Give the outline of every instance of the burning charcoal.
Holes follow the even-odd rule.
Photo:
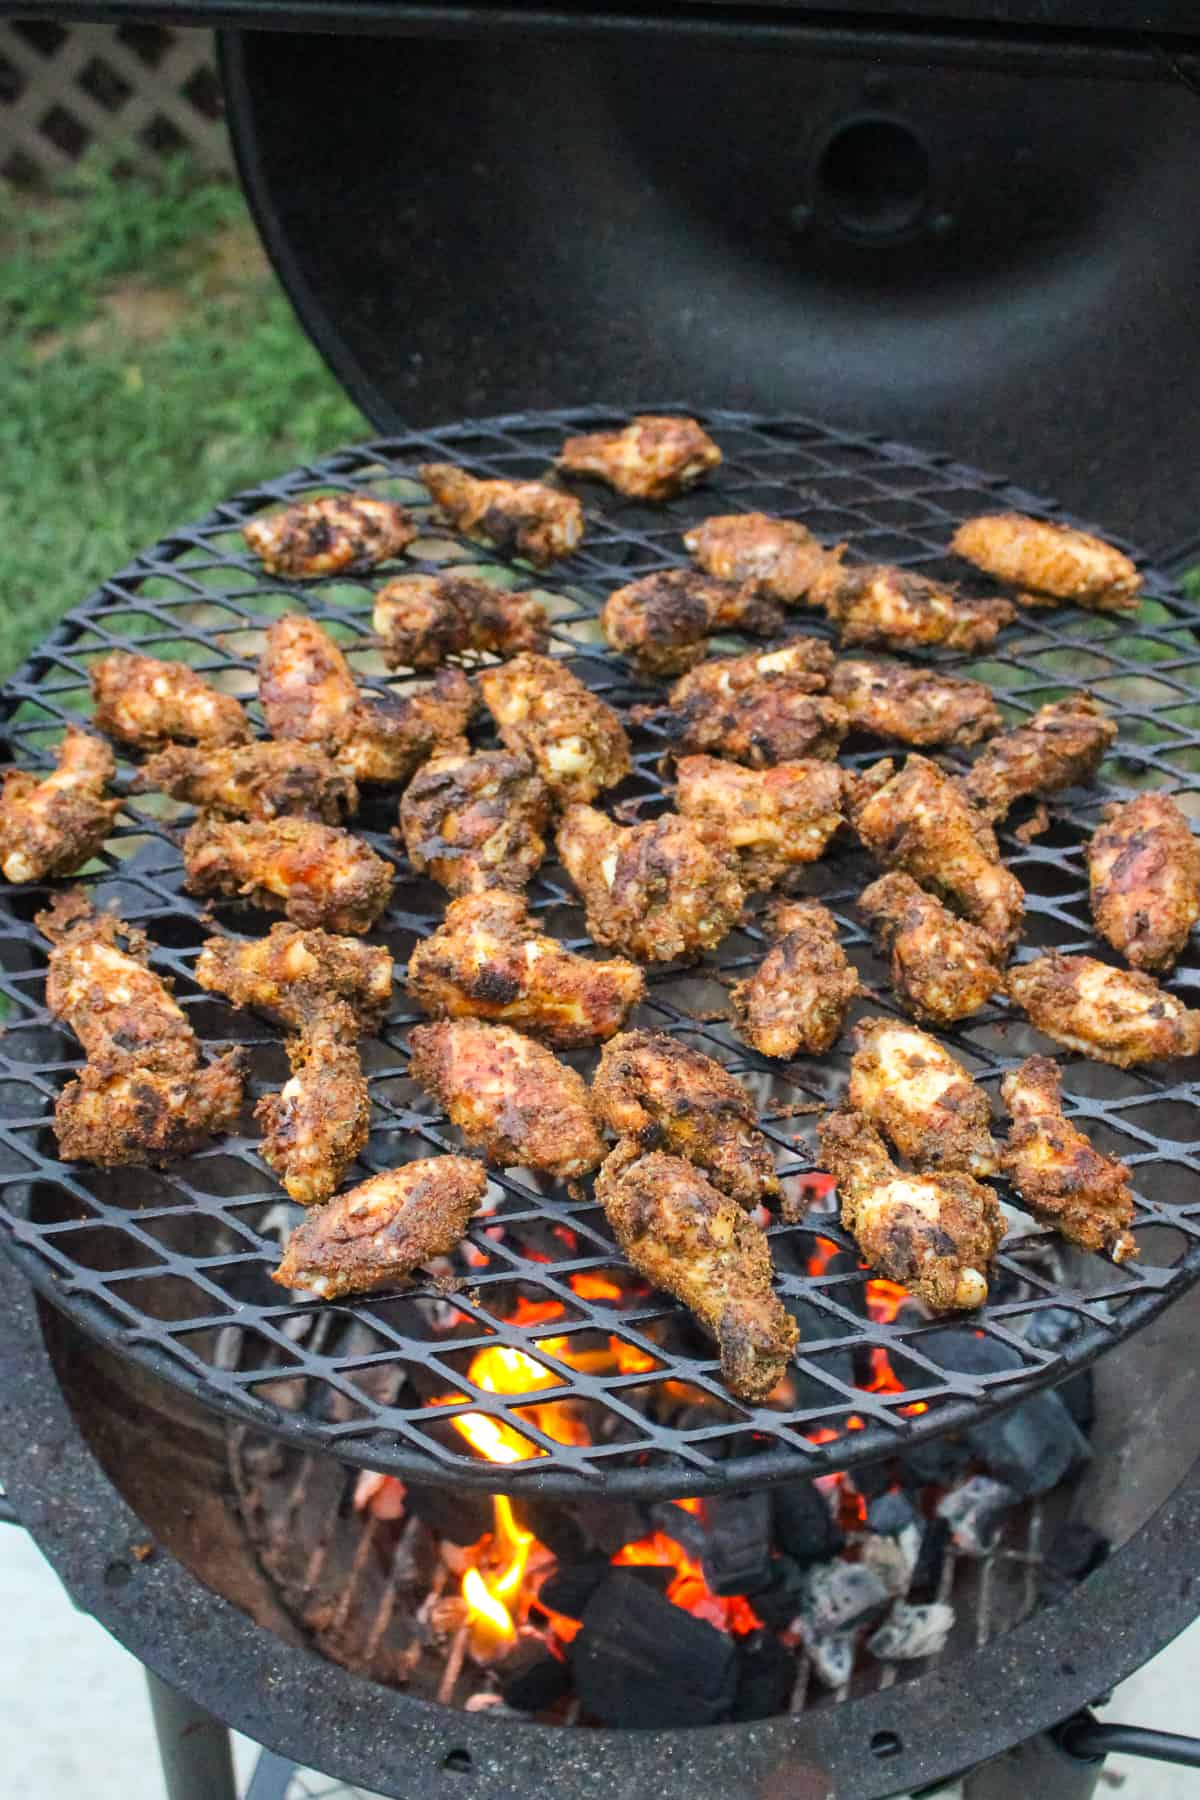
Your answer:
[[[645,1511],[632,1501],[604,1500],[584,1500],[571,1503],[571,1515],[587,1535],[591,1545],[610,1557],[628,1543],[637,1541],[647,1534],[647,1519]],[[679,1532],[665,1523],[660,1527],[677,1541],[684,1542]],[[673,1519],[688,1517],[677,1508],[667,1507]]]
[[[872,1532],[887,1536],[897,1536],[916,1522],[917,1514],[907,1497],[899,1491],[890,1490],[871,1502],[867,1512],[867,1525]]]
[[[571,1619],[580,1619],[592,1595],[611,1572],[611,1565],[606,1558],[594,1557],[557,1569],[543,1581],[538,1591],[538,1601],[547,1609]]]
[[[765,1624],[777,1630],[783,1630],[799,1613],[805,1589],[805,1567],[788,1555],[776,1555],[770,1559],[768,1580],[763,1587],[746,1592],[755,1611]]]
[[[1039,1598],[1043,1604],[1052,1604],[1061,1599],[1105,1561],[1111,1548],[1109,1540],[1084,1522],[1068,1520],[1059,1528],[1046,1551],[1039,1582]]]
[[[634,1729],[689,1727],[723,1722],[731,1716],[737,1692],[738,1666],[736,1642],[636,1581],[624,1570],[614,1570],[589,1600],[572,1652],[576,1691],[584,1711],[611,1727]]]
[[[920,1549],[920,1534],[914,1522],[895,1536],[871,1535],[863,1541],[860,1551],[860,1562],[877,1575],[891,1596],[898,1598],[907,1594]]]
[[[538,1541],[551,1551],[560,1564],[567,1566],[587,1559],[592,1551],[591,1543],[582,1526],[566,1506],[530,1496],[522,1496],[512,1501],[515,1519],[520,1527],[533,1532]]]
[[[920,1544],[920,1548],[909,1584],[909,1598],[916,1600],[935,1597],[940,1587],[950,1538],[950,1527],[944,1518],[935,1518],[926,1522]]]
[[[1090,1446],[1056,1393],[1039,1393],[1002,1416],[985,1419],[967,1431],[966,1440],[992,1475],[1025,1499],[1046,1493],[1061,1482],[1071,1470],[1091,1457]]]
[[[958,1479],[971,1461],[971,1449],[958,1438],[943,1436],[918,1445],[907,1451],[900,1460],[901,1473],[907,1485],[918,1487],[928,1486],[949,1487]]]
[[[703,1515],[686,1510],[673,1502],[654,1502],[649,1509],[650,1530],[660,1531],[680,1545],[691,1558],[698,1560],[704,1553],[707,1539],[706,1524]]]
[[[939,1654],[944,1647],[955,1620],[955,1611],[951,1606],[940,1603],[913,1606],[897,1601],[888,1617],[867,1641],[866,1647],[877,1659],[887,1661],[909,1661]]]
[[[488,1495],[448,1487],[439,1488],[406,1484],[406,1509],[409,1515],[419,1517],[427,1526],[452,1542],[462,1546],[473,1545],[494,1528],[493,1505]]]
[[[702,1554],[702,1567],[710,1589],[719,1596],[746,1594],[765,1584],[770,1577],[771,1521],[770,1496],[764,1488],[752,1492],[723,1495],[705,1502],[705,1520],[707,1531]]]
[[[802,1564],[827,1561],[838,1554],[844,1545],[844,1537],[822,1493],[810,1480],[775,1488],[771,1495],[775,1537],[779,1547]]]
[[[856,1628],[879,1614],[891,1597],[879,1575],[865,1564],[844,1562],[839,1560],[809,1570],[799,1617],[819,1638]]]
[[[1068,1309],[1060,1307],[1045,1307],[1034,1313],[1025,1332],[1026,1340],[1038,1348],[1058,1353],[1064,1351],[1083,1329],[1084,1320]],[[1095,1419],[1094,1373],[1089,1367],[1057,1387],[1055,1392],[1071,1414],[1076,1425],[1083,1431],[1090,1431]]]
[[[975,1476],[944,1496],[937,1509],[938,1515],[948,1524],[955,1547],[966,1556],[982,1556],[988,1554],[999,1537],[1007,1513],[1017,1501],[1017,1495],[1008,1487],[985,1476]]]
[[[743,1642],[740,1650],[737,1693],[732,1716],[734,1722],[747,1722],[771,1717],[786,1710],[796,1681],[797,1671],[796,1658],[773,1635],[765,1633]]]
[[[505,1664],[500,1692],[504,1703],[517,1711],[532,1714],[541,1713],[553,1707],[572,1687],[571,1671],[567,1664],[547,1654],[539,1639],[530,1643],[520,1645]]]
[[[814,1633],[807,1624],[801,1623],[801,1635],[815,1676],[825,1687],[836,1690],[849,1680],[855,1660],[856,1634],[850,1631],[824,1636]]]
[[[848,1476],[858,1493],[868,1502],[885,1493],[892,1484],[892,1472],[890,1464],[883,1462],[875,1462],[853,1469]]]

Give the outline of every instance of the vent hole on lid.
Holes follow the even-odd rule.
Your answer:
[[[901,237],[914,227],[926,206],[930,180],[929,156],[913,128],[896,121],[882,118],[861,118],[843,123],[829,137],[818,159],[816,174],[818,198],[823,212],[831,221],[852,236],[879,241]]]
[[[471,1771],[473,1766],[471,1755],[467,1750],[459,1748],[450,1751],[443,1759],[440,1766],[444,1772],[461,1773],[467,1773]]]
[[[901,1753],[903,1746],[900,1737],[894,1732],[883,1730],[873,1734],[870,1740],[870,1748],[873,1755],[882,1760],[890,1759]]]

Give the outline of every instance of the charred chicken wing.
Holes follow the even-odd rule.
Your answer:
[[[851,731],[921,747],[949,744],[971,745],[1001,729],[1003,721],[989,688],[983,683],[891,661],[860,658],[843,658],[833,666],[828,693],[846,709]]]
[[[226,821],[201,816],[188,832],[183,850],[188,889],[193,893],[243,896],[253,905],[283,911],[295,924],[360,935],[370,929],[388,902],[394,879],[393,867],[349,832],[307,820],[285,818],[272,821]]]
[[[620,782],[630,770],[629,742],[617,713],[583,684],[560,661],[524,653],[501,666],[487,669],[479,676],[483,698],[496,723],[502,742],[512,751],[529,757],[560,804],[593,799],[599,792]]]
[[[890,976],[893,989],[908,1011],[920,1021],[944,1026],[978,1012],[1003,984],[994,943],[980,928],[951,914],[936,897],[927,893],[907,874],[893,872],[879,878],[861,894],[858,905],[871,922],[879,949],[890,956]]]
[[[598,478],[626,497],[663,502],[685,491],[722,462],[720,449],[696,421],[687,417],[639,415],[623,429],[591,433],[566,439],[556,465],[568,474]]]
[[[1018,799],[1047,796],[1068,787],[1091,783],[1102,759],[1117,737],[1117,726],[1090,695],[1080,694],[1041,707],[1026,724],[991,740],[964,779],[964,789],[969,799],[990,819],[1002,820]]]
[[[396,503],[357,494],[337,494],[298,503],[282,511],[252,519],[242,528],[245,541],[270,573],[288,576],[310,577],[367,571],[399,554],[417,536],[417,528],[407,511]]]
[[[545,851],[544,832],[551,812],[551,793],[526,756],[505,751],[469,752],[465,746],[432,757],[415,775],[400,802],[400,828],[411,865],[419,873],[426,873],[454,894],[478,893],[493,888],[522,889],[540,866]]]
[[[98,729],[128,745],[152,751],[175,739],[215,746],[247,742],[250,735],[248,720],[237,698],[218,690],[186,664],[117,650],[93,664],[89,675],[95,704],[94,723]]]
[[[732,988],[730,995],[737,1036],[767,1057],[790,1059],[800,1054],[818,1055],[830,1050],[840,1034],[848,1006],[859,990],[859,980],[840,945],[835,920],[825,907],[814,901],[777,904],[769,920],[777,940],[753,975]]]
[[[332,1001],[308,1019],[286,1046],[292,1075],[279,1092],[260,1099],[255,1115],[264,1132],[261,1151],[264,1161],[275,1171],[292,1201],[306,1206],[318,1204],[334,1195],[348,1169],[367,1142],[370,1120],[368,1088],[358,1049],[359,1024],[354,1012],[344,1002]]]
[[[1187,944],[1192,927],[1200,916],[1200,849],[1184,814],[1169,796],[1147,792],[1113,809],[1089,842],[1088,861],[1092,911],[1098,932],[1138,970],[1169,971]]]
[[[990,1110],[986,1094],[974,1082],[966,1069],[937,1040],[918,1028],[897,1020],[878,1017],[862,1020],[856,1028],[847,1097],[848,1105],[888,1137],[898,1152],[921,1171],[955,1169],[979,1176],[994,1173],[999,1160],[990,1128]]]
[[[1013,1120],[1003,1158],[1003,1169],[1031,1213],[1086,1249],[1106,1252],[1117,1263],[1137,1256],[1139,1250],[1129,1229],[1134,1212],[1129,1169],[1117,1159],[1097,1152],[1082,1132],[1062,1114],[1060,1070],[1049,1058],[1033,1055],[1003,1078],[1001,1092]]]
[[[727,583],[693,569],[674,568],[655,572],[611,593],[600,617],[608,644],[631,661],[638,673],[648,678],[675,676],[691,668],[707,655],[709,633],[719,630],[734,630],[767,637],[783,629],[784,615],[775,603],[759,596],[752,584]]]
[[[246,941],[223,936],[206,940],[195,967],[195,979],[204,990],[222,994],[236,1006],[253,1008],[296,1030],[335,1000],[350,1006],[362,1032],[376,1027],[387,1013],[392,995],[393,959],[387,950],[317,929],[305,930],[279,921],[265,938]]]
[[[977,517],[960,525],[951,543],[953,551],[998,580],[1026,591],[1022,596],[1028,604],[1047,605],[1069,602],[1098,611],[1129,611],[1138,609],[1141,579],[1132,560],[1099,538],[1071,527],[1010,513]]]
[[[718,754],[759,769],[807,757],[834,759],[849,725],[843,706],[816,690],[823,688],[833,655],[821,639],[798,637],[779,649],[708,661],[683,676],[670,690],[668,712],[654,714],[681,751]]]
[[[439,463],[423,465],[418,472],[440,512],[463,535],[518,554],[541,566],[570,555],[583,539],[584,521],[581,504],[575,496],[540,482],[476,478],[452,464]]]
[[[827,613],[836,626],[841,644],[850,647],[860,645],[898,649],[943,648],[972,652],[991,647],[1001,629],[1017,616],[1013,605],[1005,600],[962,599],[945,585],[918,574],[888,566],[868,566],[843,571],[839,580],[827,586],[824,597]]]
[[[374,628],[382,640],[388,666],[425,670],[437,667],[449,657],[472,651],[507,657],[522,651],[544,651],[550,629],[544,607],[532,594],[510,591],[460,573],[435,576],[413,575],[391,581],[377,595],[373,617]]]
[[[317,746],[284,741],[257,741],[247,744],[213,748],[173,746],[152,756],[135,778],[134,791],[160,791],[196,807],[225,815],[269,820],[284,815],[311,816],[333,825],[356,810],[359,795],[353,778]]]
[[[685,547],[702,570],[727,581],[754,583],[760,594],[786,604],[821,604],[825,593],[840,576],[842,545],[829,552],[807,528],[795,521],[773,518],[760,512],[711,517],[684,534]]]
[[[1117,969],[1088,956],[1064,956],[1052,953],[1008,970],[1007,991],[1039,1031],[1083,1055],[1121,1067],[1200,1053],[1200,1011],[1191,1011],[1147,974]]]
[[[769,887],[796,867],[820,858],[843,821],[843,772],[832,762],[814,759],[783,762],[766,770],[749,769],[720,758],[700,755],[681,758],[676,767],[676,804],[680,813],[694,823],[706,841],[732,856],[748,889]]]
[[[20,883],[73,874],[99,851],[110,831],[121,801],[104,797],[106,786],[115,776],[115,761],[107,743],[79,727],[71,724],[57,749],[56,768],[46,777],[18,768],[7,771],[0,789],[0,871],[9,882]]]

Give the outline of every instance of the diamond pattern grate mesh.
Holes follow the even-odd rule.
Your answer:
[[[749,921],[697,968],[651,970],[648,1000],[631,1023],[681,1033],[738,1072],[755,1090],[786,1188],[811,1202],[800,1223],[771,1229],[781,1288],[804,1328],[788,1401],[756,1409],[729,1400],[709,1346],[678,1307],[639,1285],[606,1300],[621,1263],[596,1205],[519,1171],[499,1176],[448,1281],[350,1305],[295,1304],[266,1278],[292,1214],[248,1136],[228,1139],[168,1171],[97,1171],[56,1161],[50,1110],[80,1051],[44,1009],[45,948],[31,922],[48,889],[8,889],[0,899],[0,1238],[38,1288],[90,1332],[221,1410],[343,1459],[421,1480],[533,1486],[549,1494],[682,1495],[854,1466],[1059,1381],[1148,1320],[1200,1273],[1200,1102],[1193,1065],[1125,1072],[1064,1056],[1067,1101],[1099,1148],[1118,1152],[1134,1168],[1141,1261],[1118,1269],[1096,1256],[1060,1257],[1017,1209],[988,1306],[970,1324],[1010,1348],[1012,1368],[984,1378],[962,1372],[956,1338],[906,1308],[892,1320],[870,1317],[866,1279],[810,1171],[813,1115],[842,1089],[846,1054],[773,1067],[738,1043],[725,1020],[727,982],[762,956],[762,933]],[[593,409],[460,424],[352,448],[251,490],[163,539],[72,612],[3,693],[3,728],[15,763],[44,764],[65,719],[88,712],[87,664],[117,645],[188,660],[254,706],[254,664],[265,626],[282,611],[307,608],[343,641],[365,684],[385,674],[369,630],[374,577],[291,582],[265,575],[243,549],[239,523],[259,509],[316,492],[362,488],[426,506],[412,469],[440,457],[495,475],[542,475],[565,431],[617,419]],[[943,549],[957,520],[988,507],[1056,508],[946,458],[808,423],[716,413],[708,421],[726,456],[718,481],[662,510],[586,489],[586,543],[571,560],[542,577],[429,526],[407,560],[430,570],[465,561],[490,581],[540,588],[553,617],[556,648],[585,679],[620,703],[649,697],[605,651],[595,614],[613,585],[681,559],[680,531],[709,512],[758,508],[792,514],[866,558],[959,575]],[[1096,789],[1052,805],[1052,829],[1029,847],[1003,833],[1003,851],[1029,893],[1024,955],[1049,947],[1091,949],[1082,841],[1112,794],[1161,787],[1200,820],[1200,617],[1153,575],[1134,622],[1068,611],[1024,614],[987,658],[950,663],[993,684],[1013,721],[1073,686],[1087,683],[1119,716],[1121,737]],[[251,1045],[255,1095],[278,1085],[286,1068],[278,1033],[196,988],[193,960],[212,923],[183,891],[177,838],[189,814],[158,796],[131,797],[94,871],[97,898],[144,928],[206,1046]],[[454,1134],[406,1075],[406,1035],[415,1017],[401,985],[382,1035],[364,1046],[375,1119],[361,1174],[458,1145]],[[888,987],[853,907],[870,870],[846,845],[804,872],[802,888],[832,906],[863,978],[876,989],[860,1010],[890,1006]],[[1004,1069],[1045,1042],[998,1002],[948,1038],[994,1096]],[[380,936],[400,959],[440,920],[445,896],[402,868]],[[476,1352],[496,1343],[524,1350],[544,1371],[534,1397],[493,1395],[467,1378]],[[500,1470],[471,1451],[452,1419],[466,1411],[504,1420],[524,1437],[529,1459]],[[547,931],[584,945],[582,913],[559,869],[546,865],[529,896]],[[649,727],[635,736],[636,773],[613,798],[631,818],[662,807],[658,743]],[[374,793],[357,825],[392,860],[395,795]],[[217,906],[218,926],[252,935],[270,926],[265,916]],[[1189,955],[1173,981],[1181,993],[1200,988],[1200,965]],[[880,1381],[883,1350],[903,1391]]]

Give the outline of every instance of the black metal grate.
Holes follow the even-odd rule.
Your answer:
[[[726,978],[762,956],[761,932],[750,922],[696,969],[652,969],[647,1002],[633,1022],[683,1033],[743,1076],[755,1090],[787,1190],[811,1193],[805,1218],[771,1230],[782,1289],[804,1326],[790,1404],[753,1409],[729,1400],[709,1346],[675,1305],[635,1284],[616,1302],[577,1294],[572,1274],[620,1279],[620,1261],[596,1205],[520,1172],[494,1178],[491,1216],[472,1225],[460,1289],[426,1287],[346,1306],[293,1303],[265,1278],[293,1213],[247,1137],[227,1140],[167,1172],[101,1172],[57,1163],[49,1121],[55,1094],[77,1064],[79,1046],[44,1011],[45,948],[30,923],[47,889],[8,889],[0,906],[0,993],[7,1011],[0,1049],[0,1236],[36,1286],[92,1333],[221,1410],[341,1459],[426,1481],[664,1497],[816,1473],[886,1455],[1062,1379],[1147,1321],[1200,1274],[1200,1098],[1190,1063],[1147,1074],[1063,1058],[1067,1099],[1097,1144],[1134,1166],[1142,1262],[1120,1268],[1079,1254],[1064,1282],[1040,1232],[1016,1210],[989,1304],[970,1324],[1009,1347],[1013,1368],[985,1378],[961,1373],[953,1335],[907,1310],[893,1320],[868,1317],[867,1276],[811,1183],[813,1114],[841,1091],[847,1055],[774,1067],[736,1042],[723,1019]],[[361,487],[425,505],[411,471],[426,458],[454,458],[483,473],[541,475],[566,431],[616,419],[594,408],[460,424],[352,448],[249,491],[162,540],[73,611],[5,691],[2,720],[14,761],[43,764],[64,720],[88,710],[87,663],[117,645],[187,659],[251,703],[262,629],[283,610],[307,608],[342,639],[365,683],[384,676],[370,637],[371,578],[289,582],[264,575],[242,546],[239,523],[261,508],[317,491]],[[570,561],[536,580],[553,615],[556,647],[588,681],[620,702],[645,696],[604,648],[595,613],[614,584],[681,559],[680,530],[711,511],[758,508],[793,514],[863,557],[958,574],[944,549],[957,520],[985,508],[1058,509],[949,459],[807,423],[715,413],[708,420],[726,455],[719,480],[663,510],[586,489],[587,541]],[[1200,819],[1200,616],[1152,574],[1136,621],[1061,611],[1022,615],[989,658],[950,663],[995,685],[1012,719],[1083,682],[1118,713],[1122,735],[1099,788],[1054,806],[1051,831],[1030,847],[1005,833],[1004,852],[1029,892],[1025,950],[1091,948],[1081,842],[1111,794],[1162,787]],[[212,926],[183,890],[177,839],[185,810],[154,795],[131,798],[94,874],[98,899],[144,927],[206,1045],[251,1044],[256,1094],[278,1084],[285,1066],[278,1034],[196,989],[193,958]],[[361,1173],[457,1145],[455,1136],[406,1076],[406,1029],[415,1019],[401,987],[385,1031],[365,1047],[376,1121]],[[848,846],[805,872],[803,887],[835,910],[853,958],[886,1007],[889,990],[852,906],[870,871]],[[1045,1042],[998,1002],[950,1037],[992,1093],[1005,1067]],[[400,958],[440,920],[445,896],[403,871],[380,935]],[[481,1391],[466,1374],[476,1352],[494,1343],[525,1350],[554,1381],[528,1396]],[[465,560],[489,580],[529,586],[529,571],[446,535],[432,522],[408,560],[430,568]],[[506,1421],[527,1441],[529,1459],[500,1470],[471,1451],[451,1421],[466,1410]],[[582,913],[560,871],[547,864],[530,891],[546,930],[582,945]],[[637,771],[614,799],[631,815],[662,806],[655,736],[636,736]],[[374,795],[358,822],[374,846],[391,857],[395,799]],[[220,906],[218,925],[243,932],[266,930],[269,918]],[[1200,964],[1186,957],[1173,983],[1184,994],[1200,987]],[[884,1350],[904,1392],[877,1387]],[[580,1370],[561,1359],[565,1352],[597,1351]],[[585,1442],[557,1442],[568,1415]],[[559,1401],[570,1408],[535,1418],[530,1406]],[[611,1366],[618,1343],[640,1366]]]

